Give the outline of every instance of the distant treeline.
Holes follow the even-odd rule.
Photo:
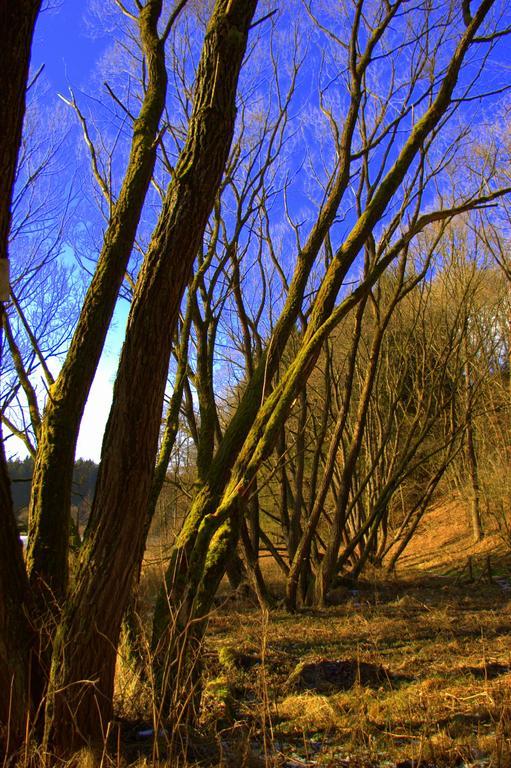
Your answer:
[[[98,470],[98,465],[91,460],[78,459],[75,463],[73,476],[72,497],[71,505],[87,513],[93,497]],[[8,460],[8,470],[11,481],[11,487],[14,509],[16,513],[28,506],[29,502],[34,462],[32,458],[28,457],[22,460],[18,459]]]

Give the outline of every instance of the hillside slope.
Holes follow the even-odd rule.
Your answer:
[[[434,505],[426,512],[413,538],[398,563],[397,572],[400,577],[410,577],[431,573],[432,575],[451,574],[462,571],[467,565],[468,558],[471,557],[475,565],[484,563],[488,554],[492,561],[499,562],[507,555],[503,539],[499,534],[493,521],[485,521],[486,534],[482,541],[473,544],[468,507],[460,498],[448,500],[443,500]]]

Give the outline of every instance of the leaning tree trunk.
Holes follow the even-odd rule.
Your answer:
[[[19,0],[15,3],[8,2],[0,4],[0,45],[2,52],[2,66],[0,80],[0,95],[2,106],[0,110],[0,259],[7,259],[7,250],[10,226],[10,206],[15,177],[25,110],[25,98],[29,69],[32,38],[36,20],[41,4],[40,0]]]
[[[175,545],[166,575],[166,588],[160,592],[154,616],[152,645],[154,649],[162,645],[162,636],[169,631],[173,632],[169,606],[170,602],[179,607],[183,625],[188,624],[188,615],[192,608],[189,567],[194,547],[204,520],[214,513],[220,504],[238,455],[257,418],[261,403],[277,370],[284,349],[293,331],[296,321],[300,314],[307,283],[323,243],[334,221],[339,205],[350,182],[350,167],[351,145],[357,121],[360,87],[360,83],[353,94],[343,130],[341,143],[343,150],[330,192],[306,241],[301,249],[283,310],[271,336],[271,342],[259,360],[248,382],[238,407],[227,428],[211,463],[206,480],[194,499],[189,515]],[[179,620],[174,629],[179,633],[184,629]],[[225,554],[227,564],[234,553],[231,547],[231,552]],[[203,529],[202,536],[207,536],[208,526]],[[226,536],[222,541],[231,541],[231,536]],[[198,579],[201,565],[197,564]]]
[[[261,383],[271,379],[274,371],[271,358],[277,358],[281,340],[287,341],[290,319],[292,327],[298,314],[292,294],[300,284],[314,246],[308,242],[300,254],[283,313],[278,321],[268,350],[248,384],[237,411],[213,460],[207,482],[198,493],[174,548],[167,573],[167,588],[174,610],[178,609],[178,620],[173,622],[162,598],[157,606],[153,631],[153,648],[158,645],[163,634],[167,631],[171,644],[187,625],[204,626],[217,587],[236,543],[236,512],[240,507],[239,500],[245,498],[261,464],[271,451],[298,391],[307,380],[328,334],[349,310],[360,301],[399,252],[431,220],[426,213],[396,244],[396,253],[392,248],[379,260],[370,277],[336,308],[335,303],[340,288],[352,264],[384,213],[428,137],[435,129],[449,107],[465,55],[492,4],[492,0],[483,0],[453,54],[434,99],[424,114],[415,124],[392,166],[376,188],[370,201],[330,264],[317,294],[300,351],[274,390],[261,405]],[[320,216],[323,220],[335,215],[335,200],[343,182],[340,176]],[[322,244],[327,231],[318,223],[310,235],[320,235]],[[239,446],[241,441],[243,446],[234,463],[228,447]]]
[[[32,639],[28,618],[28,604],[29,588],[14,516],[2,434],[0,429],[0,694],[0,750],[7,754],[17,747],[23,736],[30,709],[29,657]],[[2,67],[0,78],[0,160],[0,352],[3,342],[1,336],[3,324],[4,303],[9,297],[8,262],[8,242],[10,226],[10,208],[22,131],[30,56],[33,33],[40,6],[40,0],[20,0],[16,3],[7,2],[0,5],[0,47],[2,51]]]
[[[83,548],[74,591],[65,606],[62,623],[56,636],[47,714],[46,743],[58,753],[65,754],[90,741],[102,741],[104,729],[111,718],[115,660],[121,621],[129,596],[144,533],[146,512],[152,481],[171,343],[182,297],[210,214],[228,156],[235,125],[237,81],[257,0],[217,0],[210,20],[197,73],[195,97],[187,138],[166,197],[135,291],[102,450],[102,458],[87,540]]]
[[[157,29],[162,7],[162,0],[148,0],[140,12],[139,22],[140,38],[147,69],[147,84],[140,112],[134,123],[129,160],[118,198],[113,207],[94,275],[86,295],[72,342],[59,376],[50,390],[41,428],[34,470],[29,514],[30,526],[28,565],[31,582],[44,590],[45,598],[61,600],[66,591],[71,489],[76,443],[84,408],[102,351],[119,292],[132,250],[138,224],[155,165],[158,131],[166,97],[167,77],[165,64],[164,41],[159,37]]]

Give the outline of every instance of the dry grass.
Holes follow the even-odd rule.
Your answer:
[[[498,586],[446,587],[444,582],[426,585],[411,582],[401,585],[370,587],[353,596],[344,606],[291,616],[281,611],[274,612],[266,629],[266,678],[274,744],[287,754],[295,752],[304,760],[311,751],[317,765],[342,765],[340,761],[354,755],[362,764],[391,765],[454,765],[463,761],[468,765],[510,766],[511,747],[509,715],[511,711],[511,602]],[[292,693],[286,692],[286,679],[299,661],[321,659],[349,659],[382,665],[388,672],[388,680],[377,689],[357,686],[348,691]],[[213,616],[209,645],[211,651],[230,645],[254,655],[260,643],[261,621],[257,610],[239,605]],[[232,690],[237,691],[234,718],[249,723],[257,714],[258,667],[227,671]]]
[[[227,586],[221,593],[211,620],[205,651],[205,681],[202,724],[204,739],[185,761],[187,765],[212,765],[230,768],[274,766],[398,766],[402,768],[463,765],[508,768],[511,764],[511,595],[498,583],[486,583],[486,556],[492,552],[492,575],[510,575],[510,564],[499,550],[500,540],[492,531],[481,544],[471,545],[467,513],[459,502],[450,502],[430,509],[398,568],[397,578],[385,582],[378,573],[355,590],[344,592],[342,604],[322,611],[305,610],[293,616],[280,609],[266,615],[251,601],[232,598]],[[297,663],[322,659],[366,662],[385,669],[387,678],[370,688],[356,683],[350,690],[296,691],[285,685]],[[118,708],[130,722],[151,724],[151,690],[139,684],[129,665],[119,665]],[[136,740],[121,760],[143,764],[177,765],[167,755],[164,733],[156,740],[157,750]],[[150,615],[151,597],[160,581],[165,552],[153,542],[146,567],[142,605],[145,619]],[[263,570],[273,592],[282,588],[279,571],[270,559],[263,560]],[[466,556],[472,557],[474,582],[467,583]]]
[[[208,646],[211,660],[227,646],[249,657],[257,654],[264,633],[266,722],[271,721],[274,751],[316,765],[486,766],[508,768],[511,764],[511,595],[505,588],[511,572],[509,559],[502,553],[500,539],[492,532],[478,545],[471,545],[467,513],[458,501],[434,507],[425,518],[398,571],[397,580],[384,582],[377,576],[346,595],[343,604],[323,611],[303,611],[293,617],[281,610],[274,611],[263,628],[259,610],[242,602],[221,604],[212,618]],[[286,689],[287,678],[299,662],[321,659],[340,659],[377,664],[387,671],[387,681],[375,689],[358,685],[347,691],[297,693]],[[231,666],[224,672],[234,694],[232,720],[252,728],[255,740],[262,740],[260,688],[261,672],[257,666],[244,669]],[[486,556],[491,553],[492,577],[501,576],[500,583],[487,583]],[[467,583],[466,556],[472,557],[474,582]],[[268,580],[278,587],[276,570],[267,568]],[[209,673],[216,674],[219,667],[212,662]]]
[[[384,581],[378,573],[355,590],[345,591],[342,604],[320,611],[304,610],[292,616],[280,608],[268,614],[246,599],[233,598],[225,588],[211,617],[204,655],[204,690],[201,732],[194,735],[186,754],[179,760],[168,746],[175,735],[166,733],[155,713],[150,682],[143,684],[121,649],[117,683],[117,709],[122,727],[100,757],[84,750],[72,763],[82,768],[139,766],[245,768],[319,766],[334,768],[441,768],[445,766],[511,767],[511,594],[503,581],[488,584],[484,572],[478,570],[492,550],[492,573],[511,580],[511,567],[502,552],[495,552],[496,536],[472,548],[469,542],[465,512],[458,503],[435,508],[427,515],[394,580]],[[321,660],[345,660],[357,665],[368,662],[387,673],[370,687],[357,682],[350,690],[296,690],[285,684],[298,663]],[[145,572],[141,609],[144,621],[149,618],[152,598],[161,580],[162,554],[153,545]],[[280,589],[278,571],[265,559],[265,571],[272,589]],[[466,583],[466,555],[473,556],[475,582]],[[158,737],[143,739],[139,733],[153,726]]]
[[[400,577],[408,578],[412,575],[454,573],[469,556],[477,560],[483,560],[488,553],[502,553],[502,538],[493,520],[485,520],[486,536],[479,542],[474,544],[471,540],[470,529],[470,516],[467,507],[459,499],[455,498],[447,501],[443,500],[432,506],[422,520],[410,544],[399,561],[397,570]]]

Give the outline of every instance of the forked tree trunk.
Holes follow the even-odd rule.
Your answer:
[[[358,306],[355,318],[351,346],[347,364],[347,372],[344,396],[330,440],[322,478],[312,509],[294,557],[290,564],[290,567],[286,582],[286,607],[291,612],[296,611],[299,581],[304,563],[309,561],[309,554],[313,538],[318,526],[332,481],[336,464],[339,447],[345,427],[352,395],[355,366],[362,329],[362,320],[367,300],[363,299]]]
[[[347,508],[355,470],[362,447],[373,390],[376,382],[379,359],[385,333],[395,308],[400,300],[406,266],[406,252],[401,258],[397,274],[398,281],[389,304],[382,316],[375,313],[375,327],[371,344],[368,364],[356,412],[356,417],[351,432],[351,437],[340,479],[340,489],[324,555],[316,577],[315,586],[317,605],[324,605],[337,569],[337,560],[345,525]],[[355,366],[357,349],[355,345],[351,362]],[[362,323],[363,305],[359,321]],[[370,259],[374,259],[374,251]]]
[[[274,390],[261,405],[263,384],[272,378],[275,370],[273,361],[287,340],[298,314],[295,301],[304,273],[308,275],[327,232],[337,209],[338,195],[342,197],[343,173],[333,185],[331,194],[307,243],[300,253],[283,312],[276,325],[269,348],[251,379],[213,460],[206,484],[198,492],[173,551],[167,575],[167,591],[179,620],[173,623],[163,598],[157,607],[153,632],[153,647],[157,646],[165,632],[172,647],[187,625],[203,626],[214,594],[236,542],[236,515],[240,497],[245,497],[262,462],[272,450],[297,393],[307,379],[317,359],[321,346],[329,332],[364,295],[390,263],[392,248],[378,263],[370,279],[359,287],[334,310],[338,292],[352,264],[384,213],[427,138],[440,122],[450,104],[462,63],[474,36],[492,5],[492,0],[482,0],[466,32],[460,40],[431,104],[415,125],[388,172],[374,191],[371,199],[329,266],[315,300],[301,349]],[[356,117],[359,102],[355,98],[354,111]],[[413,237],[411,229],[401,240],[406,243],[406,236]],[[419,219],[424,227],[428,217]],[[319,244],[310,240],[319,237]]]
[[[86,295],[72,342],[59,376],[50,390],[41,428],[33,476],[29,513],[30,529],[30,546],[27,559],[31,583],[44,591],[45,598],[60,602],[66,592],[70,502],[76,442],[85,405],[97,367],[133,246],[138,224],[155,165],[158,131],[166,97],[167,79],[165,64],[164,42],[158,35],[157,28],[163,0],[148,0],[140,12],[139,25],[141,42],[147,69],[147,85],[140,112],[134,123],[129,160],[118,198],[113,207],[95,272]]]
[[[87,540],[84,545],[74,590],[64,609],[62,624],[56,636],[47,714],[46,744],[60,754],[66,754],[88,742],[103,741],[104,730],[111,719],[114,672],[120,626],[142,547],[147,506],[152,482],[170,349],[180,304],[211,211],[227,158],[234,130],[237,81],[257,0],[217,0],[210,20],[197,73],[194,105],[186,139],[137,283],[114,391],[113,403],[103,443],[101,463]]]

